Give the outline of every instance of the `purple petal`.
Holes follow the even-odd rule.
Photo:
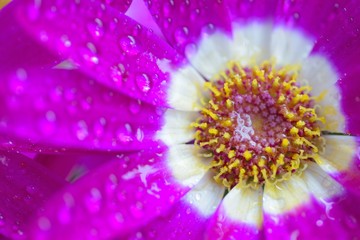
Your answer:
[[[237,21],[244,22],[258,20],[263,21],[270,20],[270,18],[274,16],[277,4],[280,1],[276,0],[258,0],[254,1],[244,0],[225,0],[225,2],[228,6],[230,13],[231,18]]]
[[[60,61],[59,57],[51,53],[26,34],[15,18],[14,9],[19,5],[18,1],[13,1],[13,2],[0,11],[0,27],[1,31],[0,38],[0,72],[11,69],[22,67],[40,66],[49,68],[55,65]]]
[[[360,124],[359,126],[360,118],[359,114],[360,110],[360,99],[359,95],[360,83],[359,84],[360,69],[354,69],[349,71],[346,75],[339,80],[338,85],[340,89],[342,97],[341,102],[342,109],[345,115],[346,121],[346,132],[355,135],[360,135]]]
[[[99,239],[119,237],[132,231],[142,226],[166,211],[188,191],[189,187],[179,182],[173,175],[168,166],[168,161],[182,161],[182,156],[170,156],[166,150],[160,149],[153,149],[148,152],[140,152],[136,154],[119,156],[82,178],[61,192],[46,204],[45,209],[38,217],[32,226],[32,238],[37,239]],[[43,222],[51,223],[44,227]]]
[[[262,239],[262,197],[263,193],[262,189],[255,190],[248,188],[242,188],[239,186],[232,189],[226,196],[211,219],[207,229],[207,239],[252,239],[250,240]]]
[[[290,28],[300,29],[310,36],[314,39],[318,39],[322,34],[325,29],[330,26],[334,27],[334,20],[338,18],[339,11],[346,5],[346,0],[340,2],[336,0],[331,0],[323,2],[319,1],[304,0],[292,1],[283,0],[278,2],[275,21],[277,25],[278,24],[286,26]],[[336,24],[337,26],[339,24],[337,19]]]
[[[0,100],[2,107],[0,111],[0,130],[8,141],[21,139],[29,142],[34,146],[28,146],[34,150],[62,151],[67,149],[106,150],[126,150],[147,148],[158,144],[155,135],[163,123],[164,110],[127,97],[102,86],[75,70],[46,70],[42,71],[18,69],[15,73],[11,73],[3,77],[3,86],[0,90]],[[2,144],[5,148],[10,149],[14,147]]]
[[[69,58],[78,65],[81,70],[111,88],[133,97],[155,105],[172,106],[168,101],[171,96],[168,92],[169,86],[173,80],[172,73],[177,71],[186,64],[185,59],[178,54],[168,45],[148,30],[126,16],[121,14],[106,6],[102,6],[95,2],[85,1],[78,2],[74,1],[50,1],[42,2],[39,6],[38,1],[27,0],[28,4],[24,4],[19,12],[19,17],[28,30],[47,46]],[[190,82],[194,79],[183,78],[181,82]],[[42,39],[40,35],[47,35]]]
[[[100,0],[100,2],[108,5],[116,9],[121,12],[126,12],[130,6],[132,2],[132,0]]]
[[[271,186],[265,186],[264,205],[264,230],[266,238],[283,239],[293,238],[294,239],[353,239],[360,234],[359,228],[360,214],[360,210],[354,206],[359,203],[360,198],[347,192],[337,183],[328,176],[318,167],[314,164],[309,164],[309,166],[300,178],[295,176],[283,183],[279,183],[270,190]]]
[[[356,237],[360,236],[360,227],[359,223],[360,219],[360,212],[356,206],[358,205],[360,198],[350,195],[345,195],[340,197],[321,202],[314,199],[293,211],[276,217],[267,215],[265,215],[265,228],[266,238],[273,239],[301,239],[356,239]]]
[[[340,74],[340,79],[355,70],[359,69],[358,58],[360,51],[359,45],[360,43],[360,34],[359,30],[360,24],[360,8],[358,2],[352,1],[346,5],[347,0],[345,3],[341,2],[334,5],[333,9],[333,13],[328,16],[330,20],[325,24],[326,28],[321,34],[320,38],[318,39],[314,48],[313,52],[322,54],[328,57],[334,64]],[[349,82],[344,82],[344,84],[352,84]]]
[[[209,219],[214,212],[224,193],[224,188],[213,181],[211,174],[207,174],[203,179],[176,204],[166,213],[157,218],[139,231],[130,235],[127,239],[137,239],[140,235],[145,239],[195,239],[204,239],[204,233]]]
[[[0,202],[0,234],[13,239],[19,239],[26,238],[26,232],[27,222],[32,214],[39,209],[39,208],[50,195],[63,186],[64,182],[48,173],[46,169],[30,159],[20,154],[4,152],[0,150],[0,191],[1,195]]]
[[[230,19],[229,18],[227,9],[225,5],[222,1],[209,0],[189,1],[176,0],[172,1],[160,0],[151,1],[146,1],[146,2],[151,12],[168,41],[180,52],[185,55],[188,55],[188,51],[192,51],[201,40],[206,38],[210,35],[219,30],[227,33],[231,35]]]
[[[126,13],[126,15],[135,20],[142,25],[150,29],[158,36],[163,39],[165,39],[159,27],[153,18],[145,4],[146,3],[142,0],[133,0],[131,5]]]

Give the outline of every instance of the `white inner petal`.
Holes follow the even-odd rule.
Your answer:
[[[230,219],[243,223],[253,225],[257,228],[261,228],[263,219],[262,216],[262,200],[263,192],[261,188],[256,190],[249,188],[242,189],[238,187],[235,187],[228,193],[224,199],[222,204],[224,208],[226,216],[229,216]]]
[[[357,149],[356,138],[351,136],[338,136],[331,135],[327,136],[324,136],[326,143],[325,149],[323,153],[320,153],[321,157],[318,163],[322,169],[328,173],[337,173],[346,170],[350,167],[352,162],[354,158],[357,153]]]
[[[333,179],[315,163],[310,162],[308,167],[303,173],[302,177],[307,185],[308,191],[310,193],[321,202],[325,203],[329,199],[342,194],[344,190],[342,186],[337,182]]]
[[[277,65],[281,66],[289,64],[296,64],[300,63],[307,57],[308,57],[313,47],[314,43],[311,39],[300,32],[293,29],[286,28],[282,26],[278,26],[273,30],[271,40],[270,52],[270,56],[275,57]]]
[[[300,177],[296,176],[291,176],[288,180],[282,181],[276,184],[265,184],[263,200],[263,207],[265,212],[274,215],[278,215],[292,210],[299,206],[308,202],[310,198],[305,182]]]
[[[169,148],[167,159],[167,164],[175,179],[181,184],[185,186],[192,187],[199,182],[202,177],[204,176],[207,171],[211,161],[205,159],[200,156],[198,149],[193,145],[187,144],[189,145],[175,145]]]
[[[180,111],[168,109],[164,116],[164,124],[161,129],[156,133],[156,138],[161,140],[163,142],[168,146],[174,145],[175,144],[184,143],[188,142],[193,139],[194,135],[194,128],[190,128],[190,124],[195,121],[198,116],[198,112],[190,112]]]
[[[236,23],[232,25],[233,33],[233,39],[231,48],[232,50],[233,56],[232,60],[240,61],[238,62],[243,65],[248,65],[254,63],[260,63],[265,60],[268,60],[270,57],[269,39],[271,38],[272,28],[272,23],[265,23],[253,22],[246,25],[236,24]]]
[[[216,32],[211,35],[207,35],[202,39],[197,48],[195,45],[188,45],[185,52],[186,56],[194,67],[206,78],[209,79],[213,77],[213,76],[226,68],[227,62],[231,59],[233,50],[231,44],[231,40],[229,35],[221,32]]]
[[[323,130],[335,132],[344,132],[345,128],[345,119],[340,109],[340,93],[336,85],[336,82],[339,78],[337,73],[335,69],[325,57],[318,55],[311,55],[303,61],[300,73],[299,74],[299,80],[298,80],[301,85],[308,85],[312,87],[311,95],[315,97],[320,96],[319,100],[316,102],[319,106],[317,109],[319,115],[326,117],[326,123],[322,126]]]
[[[167,92],[168,99],[168,104],[173,108],[178,110],[189,111],[195,111],[199,110],[202,106],[200,100],[204,94],[203,84],[204,86],[204,80],[194,68],[190,66],[185,66],[176,70],[172,68],[167,60],[160,60],[157,64],[162,71],[170,74],[170,84],[169,88]]]
[[[184,197],[184,201],[185,201],[197,210],[201,214],[206,217],[210,216],[214,213],[218,206],[224,194],[225,188],[217,183],[213,180],[213,176],[209,171],[200,182]]]

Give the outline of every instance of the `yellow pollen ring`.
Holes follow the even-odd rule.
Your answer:
[[[214,179],[227,188],[231,188],[240,183],[246,186],[256,187],[266,182],[273,183],[287,179],[290,175],[300,172],[304,167],[307,161],[313,161],[312,157],[319,151],[318,144],[321,133],[318,123],[325,121],[323,117],[317,115],[314,104],[317,98],[310,95],[311,88],[307,86],[298,86],[297,82],[299,66],[285,66],[279,70],[275,66],[275,61],[271,60],[258,65],[254,64],[250,67],[244,67],[240,64],[235,62],[228,64],[228,69],[217,74],[216,78],[204,84],[205,88],[209,90],[210,98],[202,100],[203,107],[200,112],[200,117],[190,125],[195,129],[195,145],[204,150],[203,155],[212,158],[211,169],[216,172]]]

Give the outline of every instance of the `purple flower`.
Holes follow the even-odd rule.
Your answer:
[[[95,1],[73,0],[15,0],[0,11],[0,70],[2,84],[0,90],[0,191],[0,234],[11,239],[309,239],[357,239],[360,235],[360,210],[356,207],[360,200],[360,185],[358,144],[360,100],[359,92],[360,10],[358,1],[338,1],[186,0],[155,0],[140,2],[101,0]]]

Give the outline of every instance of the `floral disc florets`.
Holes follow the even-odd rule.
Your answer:
[[[205,87],[210,90],[212,96],[205,102],[201,112],[201,116],[191,126],[196,128],[195,144],[204,150],[206,155],[212,158],[211,168],[215,171],[215,180],[230,188],[240,183],[246,186],[259,186],[266,182],[276,182],[285,179],[292,174],[297,173],[306,167],[306,161],[312,161],[318,151],[320,140],[319,122],[325,122],[315,113],[314,100],[309,95],[310,87],[297,85],[297,72],[295,66],[286,66],[278,70],[269,61],[262,64],[249,67],[241,67],[233,62],[228,69],[220,74],[215,80],[205,83]]]

